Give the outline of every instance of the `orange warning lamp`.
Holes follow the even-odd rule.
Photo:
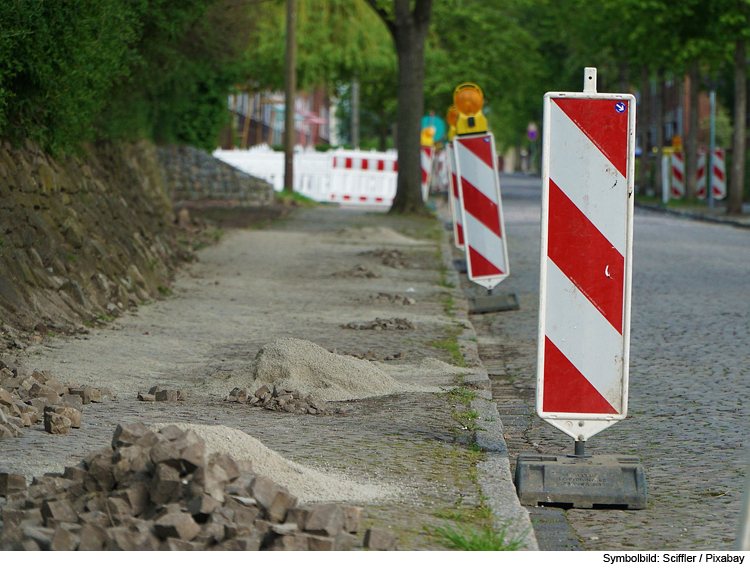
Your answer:
[[[431,147],[435,145],[434,141],[434,137],[436,133],[435,127],[429,126],[421,130],[420,136],[421,146],[426,146]]]
[[[487,132],[487,121],[482,112],[484,104],[484,97],[481,88],[477,85],[473,83],[462,83],[455,88],[454,93],[454,105],[458,112],[458,119],[456,123],[456,128],[458,135]]]
[[[448,109],[446,117],[447,123],[449,127],[448,136],[448,142],[452,141],[457,134],[456,125],[458,119],[459,113],[454,104]]]

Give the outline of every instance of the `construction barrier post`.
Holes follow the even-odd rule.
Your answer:
[[[516,479],[522,504],[553,502],[584,508],[607,505],[638,509],[646,506],[645,476],[637,458],[614,456],[593,457],[585,453],[583,442],[627,416],[635,147],[635,96],[628,94],[604,94],[596,92],[596,69],[586,68],[583,93],[549,92],[544,97],[542,230],[536,408],[538,416],[575,440],[576,454],[566,457],[519,456]]]

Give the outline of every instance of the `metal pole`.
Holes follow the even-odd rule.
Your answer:
[[[714,207],[713,184],[713,157],[715,146],[716,116],[716,94],[715,90],[710,90],[710,139],[708,156],[706,165],[707,169],[707,193],[708,207],[711,211]]]
[[[285,67],[285,129],[284,140],[285,162],[284,188],[291,193],[294,189],[294,177],[293,173],[294,163],[293,159],[295,140],[295,118],[296,66],[296,0],[286,0],[287,11],[286,16],[286,44]]]
[[[360,143],[360,95],[359,97],[360,89],[358,81],[354,79],[351,86],[351,144],[353,149],[359,149]]]
[[[670,193],[669,187],[670,181],[670,159],[668,155],[662,151],[661,168],[662,166],[662,205],[666,206],[668,202]]]
[[[742,509],[740,515],[740,520],[739,531],[737,541],[736,550],[743,551],[750,551],[750,470],[749,468],[746,476],[747,482]]]

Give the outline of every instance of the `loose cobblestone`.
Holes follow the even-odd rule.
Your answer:
[[[112,385],[118,396],[105,406],[88,406],[80,432],[53,437],[33,427],[24,438],[2,443],[0,470],[20,471],[28,476],[60,469],[60,464],[72,465],[92,451],[107,445],[115,424],[133,422],[156,423],[189,422],[227,425],[251,435],[292,461],[359,481],[400,486],[402,495],[387,503],[365,505],[365,523],[395,532],[401,550],[445,549],[429,529],[446,524],[445,512],[461,512],[470,517],[483,504],[474,469],[482,455],[457,442],[453,402],[440,393],[415,393],[338,403],[341,414],[316,416],[281,413],[224,401],[233,375],[248,365],[260,347],[278,337],[289,336],[312,340],[329,350],[369,352],[381,360],[399,353],[398,359],[386,362],[399,376],[419,380],[419,364],[427,356],[451,363],[453,358],[439,343],[454,335],[453,323],[463,315],[448,316],[441,298],[447,290],[440,285],[438,244],[400,248],[412,268],[384,268],[381,279],[332,279],[331,273],[353,267],[363,259],[356,254],[379,247],[378,243],[335,242],[339,229],[358,226],[391,227],[403,234],[434,228],[434,223],[327,208],[299,212],[293,220],[275,224],[271,230],[233,232],[217,247],[207,248],[175,284],[173,298],[149,305],[104,329],[76,339],[54,339],[29,350],[33,366],[50,367],[55,375],[93,385]],[[407,316],[415,321],[419,330],[399,332],[353,331],[340,328],[347,320]],[[187,399],[165,403],[137,401],[137,391],[147,392],[153,386],[184,391]],[[267,244],[290,242],[288,255],[262,259],[258,253],[264,246],[271,255],[277,249]],[[407,308],[401,303],[369,299],[382,293],[416,298]],[[455,384],[452,373],[441,378],[431,374],[428,380],[447,389]],[[312,238],[333,240],[326,252],[305,243]],[[224,377],[214,391],[207,387],[210,377]]]

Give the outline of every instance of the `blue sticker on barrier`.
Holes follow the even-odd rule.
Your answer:
[[[617,102],[615,105],[615,109],[617,113],[622,113],[626,111],[626,104],[623,102]]]

